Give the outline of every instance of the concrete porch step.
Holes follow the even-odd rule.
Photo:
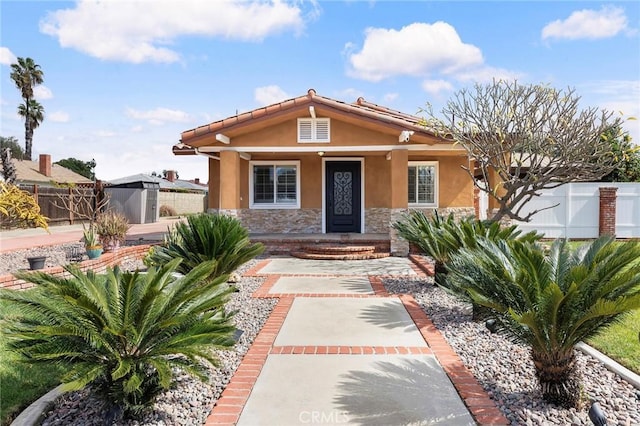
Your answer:
[[[291,252],[291,256],[302,259],[319,260],[364,260],[385,258],[391,255],[388,253],[377,252],[379,253],[370,252],[360,253],[356,252],[336,253],[333,254],[329,253],[314,253],[302,252],[296,251],[298,252]]]
[[[351,254],[370,254],[375,252],[376,248],[374,245],[355,245],[351,244],[347,245],[327,244],[318,244],[314,245],[307,245],[302,247],[302,251],[307,253],[314,254],[344,255]]]

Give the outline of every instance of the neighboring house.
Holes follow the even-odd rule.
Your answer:
[[[208,209],[236,216],[253,233],[366,233],[390,235],[392,253],[406,251],[405,244],[396,237],[389,225],[409,209],[437,210],[445,214],[452,212],[461,215],[474,214],[473,182],[461,166],[469,166],[466,151],[449,141],[436,136],[421,124],[420,118],[371,103],[360,98],[354,103],[346,103],[318,95],[312,89],[305,95],[198,127],[181,133],[181,142],[173,147],[174,155],[202,155],[209,159],[209,188]]]
[[[39,161],[35,161],[12,159],[14,165],[16,170],[16,185],[37,185],[43,187],[51,187],[61,185],[93,185],[93,181],[60,165],[52,163],[51,155],[46,154],[39,155]]]

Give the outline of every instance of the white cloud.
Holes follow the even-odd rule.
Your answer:
[[[350,68],[349,75],[366,80],[376,82],[396,75],[427,76],[432,73],[452,74],[459,71],[482,64],[483,58],[481,50],[474,45],[463,43],[456,31],[450,24],[440,21],[433,24],[421,23],[413,23],[399,30],[380,28],[368,28],[365,32],[365,39],[361,51],[353,53],[354,45],[349,42],[345,47],[345,52],[348,57]]]
[[[388,93],[384,95],[383,98],[385,102],[392,102],[399,98],[399,94],[397,93]]]
[[[16,62],[17,60],[16,56],[12,53],[10,49],[6,47],[0,47],[0,64],[5,65],[10,65]]]
[[[567,19],[554,21],[546,25],[542,30],[542,39],[567,39],[571,40],[582,39],[597,39],[613,37],[623,31],[627,28],[627,18],[623,9],[616,7],[604,6],[599,11],[586,9],[573,12]]]
[[[487,66],[482,66],[477,68],[471,68],[458,73],[454,76],[458,81],[463,82],[489,83],[494,80],[501,80],[510,81],[522,79],[525,75],[522,73],[516,71],[512,71],[504,69]]]
[[[264,106],[274,104],[290,98],[291,97],[285,93],[279,86],[275,85],[265,86],[256,88],[254,92],[254,97],[256,101],[259,105]]]
[[[181,123],[188,122],[192,119],[187,112],[160,107],[153,110],[143,111],[127,108],[125,112],[128,117],[140,120],[145,120],[149,123],[155,125],[161,125],[167,122]]]
[[[216,37],[248,41],[259,41],[270,35],[287,31],[300,32],[304,26],[302,11],[296,1],[289,2],[280,0],[239,2],[190,0],[153,2],[145,1],[113,1],[79,0],[73,8],[57,10],[48,14],[40,23],[40,31],[57,38],[61,46],[75,49],[100,59],[135,63],[152,62],[168,63],[177,61],[181,58],[178,52],[167,47],[180,37],[191,36]]]
[[[428,93],[433,95],[437,95],[441,92],[446,91],[453,91],[454,87],[449,81],[443,80],[425,80],[422,84],[422,88]]]
[[[620,117],[625,120],[624,129],[628,131],[634,143],[640,145],[640,105],[637,100],[640,99],[640,80],[623,81],[619,80],[607,80],[594,82],[584,87],[586,96],[594,97],[598,107],[614,112],[614,117]],[[636,120],[629,120],[633,117]]]
[[[107,130],[97,130],[99,131],[95,131],[94,134],[95,136],[105,138],[109,138],[113,137],[117,135],[115,132]]]
[[[133,126],[130,130],[132,131],[130,132],[137,133],[142,132],[143,128],[143,126],[139,125],[135,125],[137,126]]]
[[[53,94],[51,90],[47,87],[43,85],[39,85],[34,87],[33,91],[34,97],[38,100],[45,100],[53,98]]]
[[[46,117],[48,121],[64,123],[68,122],[70,117],[68,113],[61,111],[57,111],[46,115]]]

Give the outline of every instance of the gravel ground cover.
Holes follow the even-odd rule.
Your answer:
[[[526,347],[511,342],[503,336],[489,333],[484,324],[471,321],[470,307],[423,278],[384,278],[385,288],[391,293],[407,293],[413,296],[513,425],[591,425],[587,412],[591,401],[598,401],[609,420],[609,425],[640,425],[640,392],[592,358],[578,351],[577,358],[582,372],[586,404],[579,410],[565,410],[543,402],[538,390],[533,367]],[[154,407],[140,421],[118,422],[119,425],[195,425],[204,423],[212,407],[222,392],[275,305],[276,299],[252,299],[251,294],[263,283],[264,277],[242,277],[235,285],[239,291],[233,294],[228,307],[237,312],[234,318],[236,327],[244,331],[233,351],[216,351],[222,364],[211,370],[211,381],[205,384],[186,375],[178,375],[175,386],[159,397]],[[105,414],[88,390],[63,394],[48,413],[42,425],[105,425]],[[70,249],[81,244],[74,244],[25,250],[0,255],[0,274],[28,268],[25,256],[36,250],[39,255],[44,251],[55,265],[69,263],[68,256]],[[128,269],[145,268],[140,261],[123,263],[122,267]],[[246,263],[239,271],[240,275],[255,264],[256,260]]]
[[[250,296],[265,280],[260,277],[245,277],[241,275],[258,261],[254,260],[242,266],[238,271],[240,278],[235,285],[239,291],[232,294],[227,306],[230,311],[237,311],[233,319],[237,328],[243,332],[233,350],[215,350],[220,362],[220,367],[210,369],[210,379],[207,384],[178,371],[175,385],[170,389],[159,396],[153,408],[140,421],[117,421],[117,425],[193,425],[204,424],[215,402],[220,396],[251,344],[266,321],[277,302],[277,299],[255,299]],[[100,402],[91,395],[90,388],[80,391],[63,394],[47,414],[42,424],[46,426],[59,425],[95,426],[109,424],[106,420],[108,413],[101,409]],[[47,266],[64,265],[70,262],[68,254],[74,246],[84,250],[81,243],[73,243],[57,246],[43,247],[0,254],[0,274],[10,273],[20,269],[28,269],[27,255],[47,255]],[[141,261],[128,261],[121,264],[122,269],[132,270],[145,268]]]
[[[578,364],[582,374],[586,403],[580,410],[566,410],[544,402],[539,391],[528,349],[524,346],[512,343],[504,336],[490,333],[482,323],[472,321],[469,305],[458,300],[438,287],[423,279],[385,278],[384,283],[388,293],[407,293],[413,296],[473,374],[513,425],[592,425],[587,413],[592,401],[597,401],[607,417],[609,425],[640,425],[640,393],[633,386],[605,368],[600,362],[577,351]]]

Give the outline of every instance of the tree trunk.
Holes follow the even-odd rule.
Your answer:
[[[27,160],[32,161],[32,146],[33,130],[30,123],[28,105],[27,108],[27,115],[25,118],[25,156]]]
[[[576,366],[576,360],[573,348],[566,350],[561,350],[554,352],[540,352],[532,349],[531,353],[536,371],[536,376],[539,382],[543,397],[547,402],[552,403],[565,408],[577,407],[580,400],[580,381]]]

